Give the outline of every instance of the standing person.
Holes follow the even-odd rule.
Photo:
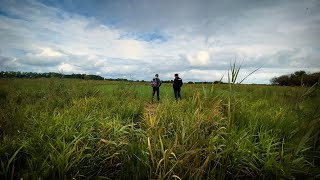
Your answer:
[[[175,98],[176,100],[180,99],[181,101],[181,97],[180,90],[181,92],[181,87],[183,84],[182,80],[178,75],[178,74],[173,75],[175,76],[175,78],[173,82],[173,86]]]
[[[160,87],[162,83],[160,79],[159,80],[159,75],[157,74],[155,74],[155,76],[151,82],[151,85],[153,89],[152,97],[152,101],[153,103],[153,99],[156,92],[157,93],[157,97],[159,103],[160,101],[160,95],[159,97],[160,92],[158,91],[160,91]]]

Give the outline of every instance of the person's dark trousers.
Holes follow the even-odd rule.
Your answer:
[[[174,92],[175,98],[176,100],[181,99],[181,93],[180,95],[181,88],[174,88]]]
[[[157,97],[158,101],[160,101],[159,92],[159,87],[153,87],[152,100],[152,102],[155,94],[156,93],[157,93]]]

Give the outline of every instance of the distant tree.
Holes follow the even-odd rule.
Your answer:
[[[225,82],[219,81],[215,81],[212,83],[217,84],[227,84]]]
[[[287,75],[283,75],[279,77],[275,77],[270,80],[271,84],[275,85],[288,86],[303,86],[301,85],[307,86],[311,86],[319,82],[320,74],[320,72],[309,74],[308,74],[304,71],[297,71],[292,74]]]
[[[17,71],[18,72],[10,71],[1,71],[0,74],[0,78],[65,78],[82,79],[99,80],[103,80],[104,78],[100,76],[96,75],[77,74],[64,75],[59,73],[52,72],[46,73],[27,72],[23,72]]]
[[[298,71],[294,72],[294,75],[298,77],[303,77],[301,76],[307,75],[305,71]]]

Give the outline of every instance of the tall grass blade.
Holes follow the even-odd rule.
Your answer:
[[[260,67],[256,69],[250,73],[239,82],[240,85],[246,78],[247,78],[254,73],[260,69],[261,69],[262,66],[260,66]]]
[[[295,155],[299,155],[298,154],[306,144],[309,140],[309,138],[314,129],[314,126],[312,126],[308,131],[301,139],[295,151]]]

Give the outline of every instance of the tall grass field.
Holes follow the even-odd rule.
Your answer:
[[[151,101],[152,90],[150,83],[77,80],[63,79],[0,79],[0,179],[320,179],[320,87],[285,87],[262,85],[218,84],[184,84],[182,88],[182,100],[175,101],[171,84],[163,84],[160,88],[160,103]]]

